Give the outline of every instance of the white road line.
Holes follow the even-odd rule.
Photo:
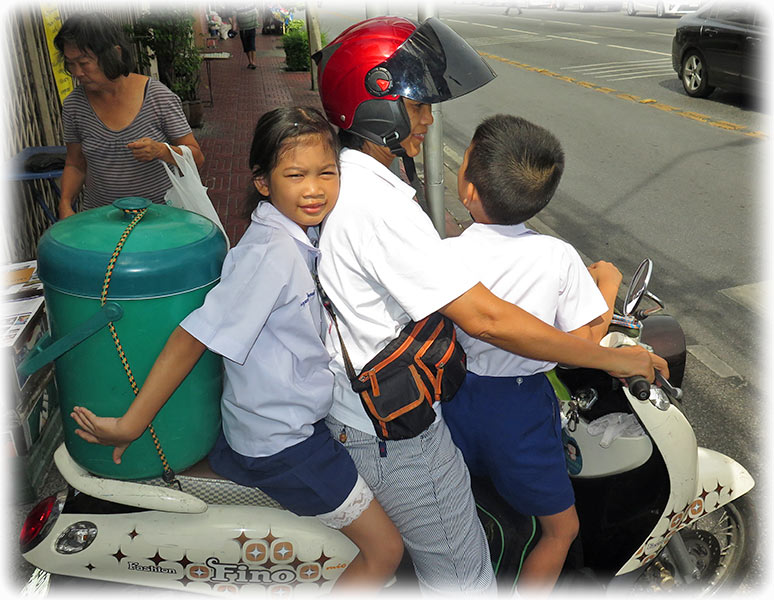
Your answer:
[[[547,35],[546,37],[565,40],[570,41],[585,43],[594,45],[598,45],[598,42],[580,39],[560,36],[552,35]]]
[[[711,352],[706,346],[700,345],[690,345],[686,348],[694,357],[715,373],[718,377],[723,378],[737,377],[741,380],[741,376],[730,366]]]
[[[671,38],[674,37],[674,33],[651,32],[645,32],[649,35],[659,35],[669,37]]]
[[[496,29],[499,28],[496,26],[487,24],[472,22],[469,24],[479,26]]]
[[[635,75],[623,77],[614,77],[606,78],[610,81],[620,81],[643,78],[656,77],[674,76],[675,72],[673,69],[668,71],[664,71],[647,74]]]
[[[609,43],[608,47],[628,50],[660,55],[665,56],[671,56],[671,53],[667,53],[648,50],[628,47],[621,46],[615,45],[610,45]]]
[[[652,70],[662,70],[669,66],[667,63],[660,62],[659,64],[649,65],[623,65],[611,67],[599,67],[588,69],[575,70],[575,72],[596,75],[608,74],[642,72]]]
[[[504,27],[503,28],[504,30],[514,32],[532,35],[540,35],[539,33],[522,30],[515,29]]]
[[[561,21],[551,20],[545,19],[544,22],[558,24],[566,25],[579,26],[583,26],[583,24],[579,23],[565,22]]]
[[[636,31],[632,29],[613,27],[608,26],[590,25],[590,27],[595,28],[599,28],[603,29],[620,31],[631,32]]]
[[[468,23],[470,22],[466,21],[451,19],[443,19],[450,22],[451,22],[463,24],[470,24]]]
[[[571,67],[567,67],[567,69],[572,70],[576,70],[583,69],[589,67],[604,67],[618,65],[634,65],[641,64],[643,65],[660,63],[664,61],[664,59],[647,59],[649,60],[635,61],[618,61],[614,62],[598,63],[583,65],[578,65]]]

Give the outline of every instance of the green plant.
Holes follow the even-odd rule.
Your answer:
[[[285,33],[282,38],[282,42],[285,53],[287,70],[292,71],[308,71],[310,68],[310,57],[308,36],[304,20],[292,20],[288,25]],[[323,47],[326,43],[326,36],[323,32],[321,35]]]
[[[145,13],[132,25],[127,25],[127,32],[142,47],[148,48],[157,61],[160,80],[184,101],[196,100],[202,59],[196,43],[193,26],[194,20],[193,16],[184,10],[176,8],[166,8]],[[141,66],[147,68],[149,64],[149,58],[146,52],[139,52],[139,61]]]

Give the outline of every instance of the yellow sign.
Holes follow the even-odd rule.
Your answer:
[[[50,60],[59,96],[61,102],[74,88],[73,80],[72,76],[65,71],[63,61],[53,43],[54,38],[61,28],[62,24],[61,16],[57,7],[53,5],[41,5],[41,11],[47,42]]]

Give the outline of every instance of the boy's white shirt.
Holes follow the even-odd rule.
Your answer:
[[[446,238],[443,242],[464,258],[469,270],[476,274],[487,288],[497,296],[520,307],[545,322],[563,331],[571,331],[589,323],[607,311],[607,304],[576,250],[568,243],[530,230],[524,225],[491,225],[474,223],[457,238]],[[489,376],[526,376],[551,370],[557,363],[528,359],[508,352],[467,335],[457,327],[459,338],[467,354],[467,369],[475,374]]]

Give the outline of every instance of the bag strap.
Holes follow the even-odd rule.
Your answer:
[[[339,338],[343,356],[345,369],[350,382],[357,381],[357,376],[350,359],[339,328],[336,316],[334,311],[332,302],[323,289],[317,273],[313,275],[317,288],[321,302],[333,321],[335,327]]]

